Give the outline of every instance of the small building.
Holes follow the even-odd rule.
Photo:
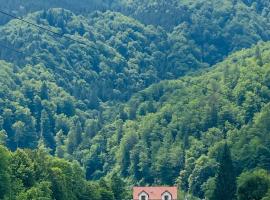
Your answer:
[[[133,200],[177,200],[177,187],[134,187],[133,190]]]

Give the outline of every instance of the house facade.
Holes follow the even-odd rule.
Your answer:
[[[133,190],[133,200],[177,200],[177,187],[134,187]]]

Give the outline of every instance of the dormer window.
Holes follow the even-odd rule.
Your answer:
[[[148,200],[148,194],[146,192],[142,192],[139,196],[139,200]]]
[[[164,194],[163,192],[162,199],[163,200],[172,200],[172,196],[169,192],[165,192]]]

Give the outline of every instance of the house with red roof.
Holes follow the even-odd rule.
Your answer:
[[[134,187],[133,190],[133,200],[177,200],[177,187]]]

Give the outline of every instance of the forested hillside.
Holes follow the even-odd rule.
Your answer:
[[[58,83],[69,91],[74,91],[74,96],[80,99],[86,99],[85,95],[92,95],[92,98],[86,97],[90,104],[95,98],[95,96],[99,97],[101,101],[106,101],[116,99],[125,99],[129,98],[131,94],[150,85],[151,83],[158,82],[164,74],[162,66],[166,66],[166,51],[168,48],[166,32],[150,26],[145,26],[134,20],[117,13],[106,12],[93,15],[89,21],[81,16],[77,16],[67,10],[59,9],[48,10],[30,15],[27,19],[34,21],[47,26],[65,36],[65,38],[60,38],[35,28],[16,20],[0,28],[1,34],[0,41],[7,45],[13,45],[24,53],[22,56],[8,50],[2,50],[1,57],[8,60],[12,60],[22,67],[27,63],[36,64],[42,62],[52,72],[57,79]],[[71,88],[76,86],[82,88]],[[99,102],[93,102],[93,104],[97,104]],[[95,107],[95,105],[89,105],[91,107]]]
[[[85,181],[84,172],[81,168],[78,163],[74,162],[73,163],[57,158],[50,156],[42,146],[37,150],[33,151],[27,150],[18,150],[12,153],[0,145],[0,155],[1,153],[0,162],[0,199],[33,200],[41,199],[46,200],[58,199],[61,200],[110,200],[125,194],[126,191],[122,188],[123,183],[119,177],[115,174],[111,176],[109,181],[103,179],[98,182]]]
[[[208,1],[202,0],[188,0],[181,1],[171,0],[167,1],[153,0],[135,0],[123,1],[119,0],[120,4],[116,3],[119,11],[133,17],[146,24],[158,25],[171,33],[171,38],[173,49],[169,58],[171,67],[175,69],[174,73],[181,71],[180,67],[186,67],[186,63],[192,66],[195,60],[212,65],[223,59],[230,53],[250,46],[261,40],[265,41],[269,40],[269,2],[264,0],[260,1],[230,0],[225,1],[221,0]],[[188,55],[184,63],[173,53],[178,50],[183,52]]]
[[[113,0],[82,0],[78,1],[68,0],[45,0],[47,1],[39,0],[11,0],[5,1],[7,0],[1,0],[0,3],[0,8],[4,11],[17,16],[22,16],[32,12],[38,11],[51,8],[62,8],[72,10],[73,12],[86,14],[98,10],[104,10],[109,9],[110,6]],[[0,20],[0,24],[3,24],[11,20],[11,18],[7,16],[2,16]]]
[[[201,0],[183,0],[181,1],[173,0],[117,0],[111,3],[112,9],[119,10],[124,13],[131,16],[147,24],[153,24],[162,26],[168,29],[172,29],[179,24],[185,21],[190,23],[194,15],[202,15],[207,18],[211,18],[214,14],[220,15],[217,13],[223,12],[225,15],[223,20],[229,20],[233,19],[235,15],[235,11],[246,13],[246,9],[253,13],[248,13],[249,17],[253,17],[257,15],[261,15],[265,17],[269,14],[269,1],[263,0],[226,0],[228,1],[216,0],[209,1]],[[228,11],[229,8],[233,8],[233,11]],[[207,15],[209,11],[213,15]],[[218,17],[215,21],[219,21]],[[232,15],[228,15],[230,12]]]
[[[173,41],[178,43],[175,47],[183,46],[183,44],[178,42],[184,41],[182,37],[187,38],[188,47],[192,48],[193,54],[199,61],[210,64],[214,64],[220,61],[232,51],[240,50],[246,48],[260,40],[269,40],[269,1],[254,2],[248,1],[227,1],[219,0],[211,1],[199,0],[177,1],[173,0],[167,1],[149,0],[131,0],[122,2],[124,10],[122,12],[126,13],[147,24],[153,24],[162,26],[167,30],[171,30]],[[172,63],[172,67],[176,67],[181,64]]]
[[[145,24],[159,26],[163,28],[171,34],[170,45],[173,49],[169,57],[170,67],[176,69],[174,73],[178,74],[182,72],[182,68],[186,68],[198,66],[198,62],[212,65],[223,59],[231,52],[249,47],[261,40],[265,41],[269,40],[269,2],[264,0],[249,1],[245,0],[226,0],[228,1],[219,0],[207,1],[203,0],[181,1],[171,0],[167,1],[161,0],[131,0],[127,1],[117,0],[104,0],[100,1],[84,0],[78,3],[71,0],[65,0],[57,1],[53,0],[47,1],[27,1],[27,3],[16,0],[12,0],[7,3],[2,3],[0,8],[5,11],[17,15],[23,15],[38,10],[59,7],[69,9],[77,14],[78,13],[87,17],[93,13],[106,10],[117,11],[134,18]],[[10,20],[11,18],[1,14],[3,18],[1,18],[2,24]],[[178,56],[182,54],[188,55],[186,59]],[[181,51],[176,55],[174,51]]]
[[[270,52],[270,39],[269,2],[264,0],[196,0],[170,1],[156,0],[113,0],[95,1],[85,0],[78,2],[71,0],[28,1],[12,0],[5,3],[0,1],[0,10],[24,18],[13,19],[0,13],[0,52],[0,146],[0,199],[25,200],[35,199],[78,200],[117,200],[130,199],[131,187],[135,185],[177,185],[181,195],[190,199],[231,200],[270,200],[270,194]]]
[[[270,44],[266,43],[245,51],[239,52],[235,54],[216,66],[213,70],[203,74],[174,81],[167,81],[150,87],[134,96],[124,109],[129,117],[124,123],[120,120],[107,127],[106,132],[110,131],[116,137],[109,137],[108,144],[120,145],[120,149],[116,150],[115,162],[124,177],[131,177],[134,182],[158,184],[173,184],[176,180],[182,188],[201,198],[206,197],[210,198],[213,180],[217,172],[219,153],[222,150],[225,138],[231,149],[236,175],[240,175],[243,171],[261,168],[269,171],[270,146],[269,129],[269,100],[270,96],[269,79],[270,70],[269,65]],[[120,139],[119,138],[119,131],[112,131],[122,123]]]

